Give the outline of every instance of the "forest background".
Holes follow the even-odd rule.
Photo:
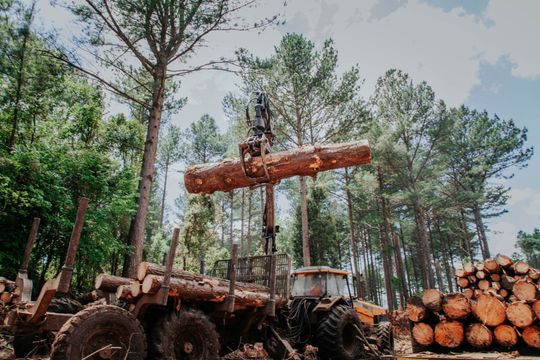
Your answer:
[[[165,249],[171,224],[192,223],[199,235],[184,242],[185,266],[195,271],[224,255],[232,237],[246,239],[251,233],[253,252],[257,247],[261,198],[236,192],[231,202],[230,195],[216,195],[210,212],[204,202],[189,201],[181,183],[181,171],[187,164],[236,154],[236,145],[245,133],[240,107],[259,79],[247,70],[253,67],[251,55],[280,63],[279,50],[289,46],[325,57],[330,74],[339,82],[346,74],[353,97],[339,96],[358,121],[352,129],[344,126],[341,139],[353,137],[370,138],[379,160],[372,168],[351,170],[351,195],[345,192],[343,171],[308,182],[307,202],[314,262],[350,268],[350,219],[346,199],[351,198],[360,266],[366,278],[368,298],[378,302],[399,304],[407,293],[415,293],[430,281],[440,287],[449,287],[447,266],[482,255],[481,234],[472,204],[481,204],[482,224],[491,254],[514,252],[518,232],[523,229],[528,257],[540,251],[534,229],[540,216],[540,191],[536,178],[540,168],[539,160],[527,150],[538,142],[540,49],[532,39],[539,29],[533,15],[539,13],[538,5],[530,1],[511,8],[502,1],[459,2],[443,1],[363,2],[360,7],[342,2],[313,2],[291,1],[286,3],[265,2],[244,12],[243,17],[256,20],[262,15],[280,14],[279,21],[262,31],[215,33],[195,57],[201,64],[216,54],[233,59],[238,48],[248,49],[237,59],[242,68],[241,75],[218,71],[198,72],[182,77],[176,96],[178,111],[169,111],[163,123],[156,182],[152,192],[152,204],[145,238],[146,258],[158,260]],[[120,272],[125,252],[144,131],[144,121],[130,105],[100,88],[95,82],[32,50],[34,56],[22,71],[27,79],[45,75],[34,82],[22,82],[28,86],[24,118],[21,122],[21,149],[2,157],[2,224],[13,229],[13,237],[5,230],[2,240],[2,266],[13,269],[21,246],[20,219],[31,219],[31,209],[40,208],[46,219],[40,235],[46,246],[39,249],[34,267],[41,281],[58,267],[69,231],[75,197],[85,194],[95,203],[82,245],[82,259],[89,272],[76,276],[81,290],[98,270]],[[481,188],[462,190],[453,182],[451,165],[464,157],[452,151],[460,141],[471,137],[457,133],[455,122],[478,118],[481,125],[495,119],[499,123],[513,119],[517,153],[516,166],[488,179]],[[407,192],[401,164],[392,164],[394,140],[386,122],[395,121],[396,102],[385,103],[384,91],[403,91],[417,94],[426,104],[429,127],[444,125],[445,135],[421,137],[419,143],[427,152],[418,159],[429,158],[429,169],[415,168],[424,188]],[[29,46],[49,48],[49,41],[68,44],[83,31],[68,10],[39,1],[29,30],[37,36]],[[283,182],[278,196],[281,249],[294,254],[296,264],[301,264],[301,220],[297,182]],[[13,116],[15,92],[20,69],[4,64],[6,97],[3,106],[2,141],[8,145]],[[417,194],[420,199],[430,264],[412,262],[422,241],[413,200]],[[210,140],[210,157],[194,157],[185,147],[197,136]],[[25,17],[16,11],[17,3],[6,11],[5,26],[24,27]],[[14,57],[20,56],[25,35],[22,31],[12,44]],[[28,187],[15,189],[13,183],[24,173]],[[423,278],[420,266],[432,267],[432,280]],[[524,126],[528,129],[528,141],[519,143]],[[282,39],[288,33],[304,34],[296,38]],[[390,273],[387,283],[377,274]],[[429,153],[431,140],[438,155]],[[89,54],[79,54],[84,60],[91,62]],[[480,113],[468,113],[461,104]],[[404,72],[385,73],[394,67]],[[379,183],[378,168],[386,183]],[[162,190],[168,173],[167,191]],[[480,148],[481,144],[472,144],[471,150]],[[20,206],[11,214],[13,203]],[[516,170],[528,162],[528,168]],[[201,264],[201,254],[208,255]],[[398,90],[390,84],[400,83]]]

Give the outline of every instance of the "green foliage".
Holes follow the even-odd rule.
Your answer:
[[[518,236],[517,234],[518,239],[516,247],[518,247],[525,256],[527,263],[531,266],[536,268],[540,268],[540,229],[535,228],[532,234],[528,234],[523,231],[519,231]]]

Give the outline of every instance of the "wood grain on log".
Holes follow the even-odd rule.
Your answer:
[[[532,306],[533,311],[534,311],[537,318],[540,319],[540,300],[538,300],[534,302]]]
[[[490,273],[499,273],[500,271],[500,267],[496,260],[489,258],[491,259],[486,259],[483,264],[484,264],[484,269]]]
[[[283,179],[295,176],[313,176],[322,171],[371,163],[371,154],[368,142],[364,140],[338,144],[307,146],[290,150],[268,154],[265,158],[270,182],[275,183]],[[191,193],[205,193],[209,194],[218,191],[228,192],[234,189],[252,186],[262,182],[245,176],[239,159],[225,159],[218,163],[204,164],[192,166],[187,169],[184,176],[184,181],[187,191]],[[246,167],[257,177],[263,177],[265,173],[261,156],[246,160]]]
[[[472,312],[471,305],[468,298],[462,293],[455,293],[444,296],[442,304],[442,308],[445,314],[451,319],[455,320],[459,320],[467,318]]]
[[[134,297],[133,296],[131,292],[131,284],[127,284],[129,285],[120,285],[117,289],[116,294],[116,298],[122,300],[128,301],[132,301]]]
[[[518,299],[523,301],[532,302],[538,299],[538,291],[536,285],[523,280],[519,280],[514,284],[513,289],[513,293]]]
[[[467,289],[463,289],[463,293],[469,300],[472,299],[473,299],[474,295],[474,290],[470,288],[465,288]]]
[[[516,281],[513,277],[506,275],[502,275],[501,278],[501,286],[507,290],[512,291]]]
[[[95,287],[96,290],[101,290],[113,293],[115,293],[118,287],[122,285],[129,285],[132,279],[116,276],[105,274],[104,273],[96,276]]]
[[[412,335],[415,341],[420,345],[425,346],[429,346],[433,344],[434,340],[434,332],[431,326],[425,323],[420,322],[414,324],[412,331]]]
[[[422,301],[424,305],[425,306],[429,309],[435,312],[437,312],[441,311],[442,307],[442,296],[441,292],[436,289],[426,289],[422,295]]]
[[[476,300],[473,304],[473,313],[480,321],[486,325],[491,326],[496,326],[502,324],[506,319],[506,308],[503,302],[502,302],[493,296],[486,294],[481,294]]]
[[[518,341],[518,337],[517,333],[514,328],[510,325],[505,324],[501,324],[496,327],[494,331],[495,341],[500,345],[508,348],[512,347],[516,345]]]
[[[469,285],[469,280],[465,277],[460,277],[455,281],[457,281],[457,285],[461,288],[467,288]]]
[[[520,262],[515,263],[512,267],[516,275],[524,275],[528,273],[530,268],[528,264],[522,261],[518,261]]]
[[[490,277],[492,281],[500,282],[501,280],[501,276],[502,275],[494,273],[496,274],[490,274]]]
[[[534,325],[528,327],[524,329],[522,335],[523,339],[527,345],[536,349],[540,349],[540,326]]]
[[[506,309],[506,315],[508,320],[515,326],[520,328],[524,328],[530,326],[533,322],[535,318],[534,312],[529,305],[523,302],[514,302],[516,303],[509,304]]]
[[[458,321],[449,320],[444,320],[435,325],[434,336],[435,342],[441,346],[448,348],[455,348],[459,346],[463,342],[464,338],[464,327],[462,323]]]
[[[464,264],[464,265],[463,269],[466,275],[470,275],[476,272],[476,268],[475,268],[474,264],[469,262],[469,263]]]
[[[423,303],[421,298],[417,296],[412,296],[414,297],[409,298],[407,308],[407,315],[410,321],[415,322],[421,322],[427,318],[428,314],[428,310]]]
[[[467,342],[476,348],[480,349],[484,349],[489,347],[493,342],[493,334],[489,328],[482,324],[478,323],[474,323],[469,325],[466,332],[466,336]]]
[[[487,280],[480,280],[477,284],[478,289],[485,290],[487,290],[490,286],[491,285],[489,281]]]
[[[509,257],[505,255],[500,254],[496,256],[496,261],[501,267],[506,268],[504,269],[510,268],[513,263],[512,259]]]

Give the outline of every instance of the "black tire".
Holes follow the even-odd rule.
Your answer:
[[[361,330],[362,326],[359,318],[353,309],[345,305],[341,304],[335,306],[329,311],[323,314],[317,328],[316,338],[322,358],[336,360],[352,360],[361,358],[364,352],[363,343],[358,337],[358,333],[355,326]]]
[[[69,314],[75,314],[83,309],[83,305],[79,302],[73,299],[67,298],[54,298],[49,305],[48,312],[60,313]]]
[[[177,313],[171,313],[166,315],[157,323],[153,329],[151,341],[151,358],[156,360],[175,359],[204,360],[214,360],[219,358],[220,345],[219,336],[214,325],[205,315],[200,312],[192,310],[184,310]]]
[[[146,339],[144,331],[139,321],[128,311],[112,305],[100,305],[86,308],[73,316],[65,323],[57,334],[52,346],[51,360],[79,360],[86,357],[93,360],[102,359],[121,360],[125,359],[136,360],[142,360],[146,358]],[[121,348],[110,351],[106,349],[89,357],[89,355],[109,345]]]
[[[378,323],[376,328],[377,342],[378,348],[381,353],[385,355],[392,355],[394,350],[393,326],[392,326],[391,322],[387,321],[383,321]]]

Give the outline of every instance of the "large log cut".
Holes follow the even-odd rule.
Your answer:
[[[314,176],[320,172],[334,169],[365,164],[371,162],[371,154],[368,142],[364,140],[346,143],[325,145],[307,146],[285,151],[272,153],[265,156],[265,162],[269,178],[265,180],[265,172],[262,157],[250,158],[246,160],[246,167],[253,177],[246,177],[239,158],[222,160],[221,162],[191,166],[185,172],[184,181],[187,191],[191,193],[204,193],[208,194],[218,191],[228,192],[234,189],[252,186],[265,182],[275,183],[281,180],[295,176]]]

